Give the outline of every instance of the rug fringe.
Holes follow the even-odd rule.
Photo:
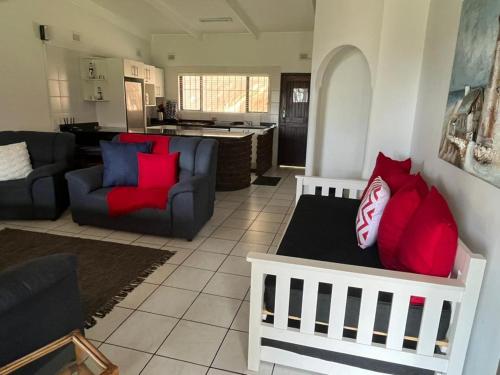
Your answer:
[[[97,322],[94,317],[103,318],[112,311],[114,307],[122,301],[139,285],[158,268],[165,264],[168,259],[175,254],[175,252],[165,251],[167,253],[163,255],[159,261],[153,263],[137,277],[121,289],[118,293],[91,315],[85,318],[84,325],[85,329],[88,329],[94,326]]]

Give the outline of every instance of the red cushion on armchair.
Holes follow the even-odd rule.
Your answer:
[[[138,188],[150,189],[163,188],[168,190],[178,182],[178,166],[179,152],[178,152],[166,155],[159,155],[142,153],[138,153]]]

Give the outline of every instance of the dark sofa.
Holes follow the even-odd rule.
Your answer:
[[[56,220],[67,207],[69,202],[67,187],[64,174],[72,168],[74,160],[75,144],[74,135],[67,133],[39,132],[26,131],[1,131],[0,136],[0,145],[6,145],[26,141],[34,171],[23,179],[0,182],[0,219],[49,219]]]
[[[169,194],[167,208],[163,210],[147,208],[136,211],[129,214],[116,217],[109,217],[106,197],[111,188],[102,188],[103,166],[99,166],[73,171],[66,174],[69,187],[72,216],[75,223],[148,234],[179,237],[191,240],[211,217],[214,209],[217,159],[217,141],[213,139],[204,139],[197,137],[171,137],[170,144],[170,152],[180,152],[179,167],[179,182],[170,189]]]
[[[0,273],[0,367],[36,350],[76,329],[83,330],[83,316],[77,279],[77,261],[76,256],[68,254],[58,254],[31,260],[19,265],[7,269]],[[27,369],[22,373],[33,373]]]
[[[298,202],[291,220],[276,254],[280,255],[375,268],[383,268],[378,255],[377,244],[365,249],[358,248],[356,236],[355,221],[360,201],[355,199],[337,198],[330,196],[302,195]],[[385,373],[411,375],[433,374],[433,372],[412,367],[390,363],[267,339],[263,339],[262,344],[325,360]],[[387,332],[390,316],[392,297],[391,293],[379,293],[374,326],[374,331]],[[344,325],[350,327],[358,327],[361,299],[361,289],[349,288],[348,292]],[[316,322],[327,324],[329,320],[332,285],[319,283]],[[289,316],[301,319],[303,280],[292,279],[290,285]],[[419,336],[420,324],[422,319],[423,305],[409,305],[405,335],[415,337]],[[268,275],[265,280],[264,303],[267,311],[273,312],[275,300],[275,276]],[[451,318],[451,304],[446,301],[443,305],[437,339],[445,339]],[[344,330],[344,337],[355,338],[355,332],[351,330]],[[326,333],[326,325],[317,324],[316,332]],[[415,342],[405,340],[404,347],[414,348]],[[376,342],[383,343],[384,337],[375,335]],[[289,320],[290,326],[299,326],[297,320]],[[272,321],[273,317],[268,315],[268,322]]]

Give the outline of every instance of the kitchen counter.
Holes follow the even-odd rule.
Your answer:
[[[243,122],[216,121],[202,120],[167,120],[159,121],[155,119],[151,119],[151,125],[148,125],[148,128],[165,125],[187,128],[186,127],[192,128],[196,128],[200,127],[204,128],[227,129],[244,129],[265,130],[276,127],[275,123],[262,122],[257,125],[251,125],[247,123]]]
[[[246,133],[237,133],[225,131],[209,130],[202,128],[195,130],[177,129],[179,130],[167,129],[162,129],[162,125],[158,126],[150,126],[146,129],[148,134],[160,134],[180,136],[196,136],[200,137],[223,138],[229,138],[240,139],[248,136],[252,134]]]

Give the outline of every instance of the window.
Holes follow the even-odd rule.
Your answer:
[[[304,103],[308,102],[308,89],[306,88],[294,88],[293,91],[293,103]]]
[[[200,110],[201,108],[200,94],[201,90],[201,76],[189,75],[191,76],[185,76],[179,77],[179,89],[182,107],[180,108],[187,110]]]
[[[217,76],[203,76],[203,112],[229,112],[244,113],[246,110],[246,76],[224,76],[221,75]]]
[[[249,99],[248,102],[248,106],[249,112],[268,112],[268,102],[269,80],[268,76],[252,76],[248,78],[249,85],[248,92]]]
[[[268,112],[269,90],[269,77],[265,76],[225,75],[184,75],[179,77],[179,88],[180,110],[193,110],[207,112],[221,112],[234,113],[257,112]]]

